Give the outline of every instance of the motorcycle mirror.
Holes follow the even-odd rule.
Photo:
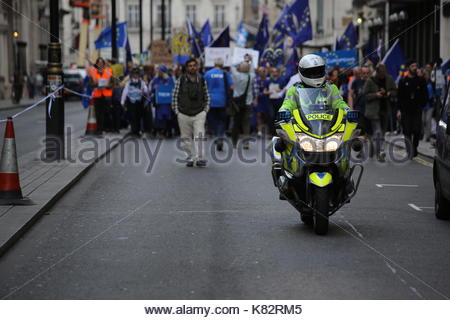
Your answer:
[[[277,113],[278,120],[284,121],[282,120],[290,120],[291,118],[291,112],[289,111],[281,111]]]
[[[355,110],[352,110],[347,112],[347,119],[351,122],[356,122],[360,117],[360,112]]]

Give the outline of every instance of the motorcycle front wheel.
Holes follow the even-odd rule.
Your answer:
[[[326,235],[328,231],[329,221],[329,215],[328,217],[329,209],[329,192],[328,188],[315,187],[314,192],[314,197],[313,206],[315,210],[314,215],[314,230],[316,234],[321,235]]]

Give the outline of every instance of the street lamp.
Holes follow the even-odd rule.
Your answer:
[[[47,108],[45,109],[46,119],[46,161],[63,160],[65,147],[64,140],[64,108],[63,89],[56,92],[56,89],[63,85],[63,78],[61,52],[61,45],[59,41],[59,0],[50,0],[50,40],[48,52],[47,81],[47,94],[54,92],[55,98],[47,99]],[[49,111],[50,103],[52,108]]]

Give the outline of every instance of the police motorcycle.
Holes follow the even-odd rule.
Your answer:
[[[362,165],[356,163],[352,165],[350,161],[352,146],[358,134],[356,130],[359,115],[357,111],[348,111],[346,115],[343,109],[332,110],[330,92],[325,88],[300,88],[296,89],[297,108],[293,112],[287,111],[280,112],[276,124],[278,137],[273,138],[271,147],[272,165],[272,174],[274,185],[278,188],[281,200],[287,200],[300,214],[301,220],[308,225],[312,225],[316,234],[324,235],[328,233],[329,217],[354,197],[358,189],[364,169]]]

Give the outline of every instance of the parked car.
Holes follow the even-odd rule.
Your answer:
[[[86,71],[83,69],[66,69],[62,72],[64,72],[64,83],[65,87],[72,90],[76,92],[82,93],[83,91],[83,81],[86,75]],[[66,90],[65,91],[65,97],[67,97],[76,96],[76,95]]]
[[[450,101],[449,92],[450,86],[448,86],[445,100],[446,102],[442,110],[436,132],[437,137],[436,146],[436,150],[433,168],[433,174],[435,190],[435,214],[438,219],[450,219],[450,120]]]

